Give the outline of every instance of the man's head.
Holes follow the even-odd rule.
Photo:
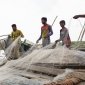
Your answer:
[[[15,30],[16,32],[17,28],[16,24],[12,24],[12,28],[14,32]]]
[[[61,20],[60,22],[60,26],[63,27],[65,26],[65,20]]]
[[[46,17],[42,17],[41,20],[42,24],[44,24],[44,26],[47,22],[47,18]]]

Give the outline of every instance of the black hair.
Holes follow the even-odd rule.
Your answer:
[[[60,24],[63,23],[65,24],[65,20],[62,20],[61,19]]]
[[[47,21],[47,18],[46,17],[42,17],[41,20],[43,20]]]
[[[10,26],[15,27],[16,27],[16,24],[13,24]]]

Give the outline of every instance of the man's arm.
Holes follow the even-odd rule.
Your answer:
[[[41,40],[42,37],[41,34],[38,40],[38,41]]]
[[[74,19],[81,18],[85,18],[85,14],[81,15],[76,15],[73,17]]]
[[[67,38],[69,34],[69,32],[67,28],[66,29],[65,33],[64,38]]]
[[[49,32],[48,36],[54,35],[53,34],[52,26],[49,26]]]

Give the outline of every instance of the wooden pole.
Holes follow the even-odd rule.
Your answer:
[[[53,26],[58,16],[56,16],[52,24],[52,26]]]

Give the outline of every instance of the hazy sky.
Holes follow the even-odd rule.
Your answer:
[[[78,20],[76,20],[72,19],[73,16],[77,14],[85,14],[85,0],[0,0],[0,31],[1,29],[0,35],[6,34],[10,34],[12,30],[11,28],[11,24],[17,24],[18,29],[22,30],[22,31],[24,34],[26,39],[27,39],[33,42],[37,42],[36,41],[40,35],[41,25],[42,27],[41,21],[41,17],[45,16],[46,17],[48,18],[48,23],[51,24],[52,24],[53,21],[56,16],[58,16],[58,17],[53,27],[53,29],[54,33],[52,37],[51,36],[52,42],[54,42],[56,38],[57,40],[59,37],[59,30],[61,29],[59,23],[59,21],[63,19],[66,20],[66,26],[69,30],[70,34],[72,40],[77,40],[79,35],[80,31],[82,28]],[[85,19],[79,19],[81,22],[83,26]],[[85,40],[85,36],[84,39],[82,40]]]

